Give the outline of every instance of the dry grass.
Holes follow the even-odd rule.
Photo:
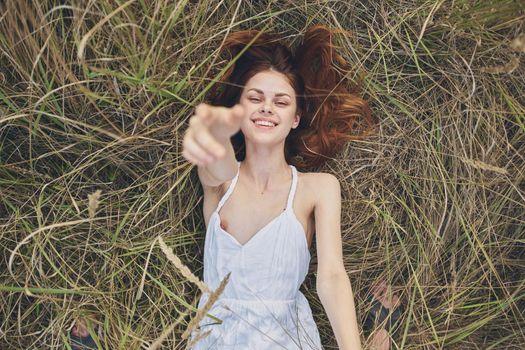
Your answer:
[[[211,293],[211,292],[207,285],[191,272],[189,268],[175,255],[171,249],[169,249],[163,239],[159,236],[159,244],[162,250],[166,256],[174,265],[174,266],[178,268],[180,272],[187,281],[192,283],[196,285],[200,289],[202,293]]]
[[[342,53],[356,69],[348,74],[349,84],[366,72],[364,92],[380,122],[378,135],[351,144],[319,171],[333,172],[340,179],[343,189],[342,227],[346,266],[352,281],[359,316],[366,314],[365,291],[377,278],[385,278],[396,287],[407,309],[395,349],[520,349],[525,342],[525,184],[525,119],[523,45],[525,7],[522,1],[323,1],[276,3],[255,2],[119,1],[33,1],[13,0],[0,2],[0,349],[64,348],[68,328],[79,315],[98,315],[102,346],[113,349],[137,349],[152,346],[181,349],[187,345],[182,335],[202,313],[195,308],[201,290],[185,278],[154,243],[159,235],[195,276],[201,275],[204,226],[201,207],[202,193],[195,171],[181,156],[181,141],[191,109],[201,102],[227,62],[220,62],[215,51],[230,30],[265,27],[284,34],[294,46],[308,25],[319,22],[352,31],[354,36],[336,38]],[[337,348],[329,323],[315,292],[316,255],[314,250],[311,273],[302,288],[311,303],[326,349]]]

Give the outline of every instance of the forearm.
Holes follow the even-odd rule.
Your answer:
[[[346,272],[323,280],[318,280],[317,285],[318,294],[321,302],[327,314],[340,350],[361,350],[361,345],[356,314],[353,294],[350,281]]]

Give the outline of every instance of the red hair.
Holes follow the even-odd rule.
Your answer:
[[[242,90],[248,80],[256,74],[270,69],[283,74],[295,91],[297,100],[297,112],[301,117],[299,127],[291,130],[285,141],[285,157],[286,161],[302,170],[318,168],[340,151],[346,142],[364,137],[370,133],[373,123],[370,106],[357,94],[361,86],[356,86],[349,92],[342,83],[345,77],[332,65],[335,61],[344,69],[348,68],[348,63],[336,52],[332,43],[332,35],[337,32],[322,25],[314,25],[305,32],[303,43],[298,46],[294,54],[276,35],[255,30],[244,30],[231,33],[225,40],[220,49],[220,54],[226,54],[226,59],[231,60],[238,56],[234,64],[226,71],[217,84],[212,87],[210,105],[231,107],[239,102]],[[237,160],[242,160],[245,156],[244,134],[240,131],[231,138]],[[365,121],[368,127],[360,133],[355,132],[355,124],[360,121]]]

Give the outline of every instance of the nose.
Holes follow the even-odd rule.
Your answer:
[[[267,103],[264,103],[262,107],[260,108],[260,112],[264,114],[268,113],[269,114],[273,114],[273,111],[272,111],[270,106],[267,105]]]

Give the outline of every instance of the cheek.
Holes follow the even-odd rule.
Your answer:
[[[250,116],[246,116],[246,117],[242,122],[240,128],[242,132],[243,130],[243,134],[246,134],[247,131],[250,130],[251,127],[253,122],[252,123],[251,118]]]
[[[290,109],[287,113],[287,120],[288,120],[290,125],[292,126],[294,124],[295,120],[295,116],[296,114],[295,109]]]

